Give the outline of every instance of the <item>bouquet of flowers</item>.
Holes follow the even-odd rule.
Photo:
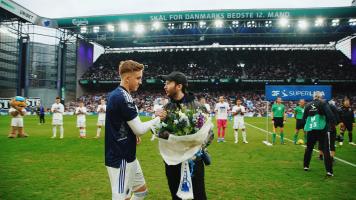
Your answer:
[[[169,134],[173,134],[177,136],[181,136],[190,135],[194,134],[200,130],[207,120],[208,120],[209,116],[203,112],[203,110],[198,108],[196,109],[191,109],[181,104],[180,108],[169,112],[165,121],[166,122],[162,122],[157,126],[156,127],[156,131],[159,132],[163,132],[167,131]]]
[[[181,104],[177,109],[168,111],[166,119],[157,126],[153,132],[158,132],[158,136],[164,136],[168,135],[170,137],[159,137],[159,149],[162,157],[166,164],[171,165],[176,165],[181,163],[181,174],[179,188],[176,195],[182,199],[193,199],[192,177],[189,166],[189,162],[196,157],[198,153],[202,152],[202,147],[209,137],[209,134],[213,126],[210,118],[208,114],[204,113],[200,107],[193,108]]]

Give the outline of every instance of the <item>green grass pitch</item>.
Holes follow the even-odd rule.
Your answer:
[[[104,139],[92,139],[96,132],[96,116],[87,116],[87,139],[78,139],[79,132],[75,125],[76,119],[72,116],[64,116],[64,139],[50,139],[52,133],[51,118],[46,115],[46,125],[38,125],[38,119],[34,116],[25,117],[25,130],[31,137],[24,139],[8,139],[10,117],[0,115],[0,200],[40,200],[44,199],[53,200],[73,200],[110,199],[111,195],[108,176],[104,163]],[[212,165],[205,168],[206,175],[205,177],[207,194],[209,199],[308,199],[356,199],[356,168],[336,160],[334,168],[334,178],[326,178],[323,162],[317,159],[317,153],[313,154],[310,172],[302,171],[302,163],[304,148],[287,141],[286,145],[277,144],[271,147],[264,145],[265,133],[251,126],[247,126],[247,133],[249,144],[234,144],[233,134],[231,126],[233,122],[229,121],[226,137],[227,143],[214,143],[208,148],[212,158]],[[142,143],[138,147],[137,157],[141,164],[149,190],[149,195],[146,199],[158,200],[170,199],[163,163],[158,151],[158,141],[150,142],[151,133],[149,133],[142,137]],[[336,148],[336,156],[351,163],[356,164],[356,147],[350,145],[345,142],[344,146]],[[265,129],[265,118],[246,118],[245,121],[249,124]],[[286,124],[285,136],[291,140],[294,130],[295,119],[289,119]]]

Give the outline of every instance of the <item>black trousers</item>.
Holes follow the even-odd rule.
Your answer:
[[[348,131],[349,141],[350,142],[352,142],[353,136],[352,138],[353,124],[352,122],[344,122],[345,127],[340,131],[340,133],[343,137],[346,130]]]
[[[43,113],[43,115],[41,114],[39,115],[40,123],[45,123],[45,117]]]
[[[202,160],[197,160],[193,162],[195,162],[193,175],[192,179],[193,189],[194,200],[205,200],[207,199],[205,190],[204,175],[204,164]],[[173,200],[180,200],[180,199],[176,194],[178,190],[180,181],[181,173],[181,164],[175,165],[167,165],[165,162],[165,170],[171,195],[172,199]]]
[[[324,162],[325,168],[327,172],[333,173],[331,156],[330,155],[330,133],[329,133],[325,131],[318,130],[314,130],[307,133],[307,147],[305,151],[304,158],[304,167],[309,167],[310,162],[314,146],[315,146],[316,142],[319,142],[321,146],[320,146],[323,152],[324,158]]]

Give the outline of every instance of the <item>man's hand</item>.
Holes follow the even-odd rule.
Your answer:
[[[344,129],[345,127],[344,123],[342,121],[340,124],[340,129]]]
[[[160,117],[161,122],[162,121],[165,120],[167,116],[167,112],[164,110],[160,110],[162,111],[156,111],[155,114],[156,116]]]
[[[158,135],[158,137],[164,139],[168,139],[170,134],[168,131],[162,131],[164,132],[159,132]]]

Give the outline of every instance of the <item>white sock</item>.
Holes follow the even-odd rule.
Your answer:
[[[99,137],[100,136],[101,128],[97,128],[97,137]]]
[[[60,127],[60,137],[63,138],[64,134],[64,129],[62,124]]]
[[[81,129],[79,130],[80,136],[83,136],[83,129]]]
[[[53,126],[53,130],[52,128],[53,132],[53,137],[56,137],[56,130],[57,130],[56,126]]]
[[[246,138],[246,131],[242,131],[243,140],[246,141],[247,141]]]
[[[234,130],[235,141],[238,141],[238,131],[236,130]]]
[[[143,200],[147,194],[148,191],[146,190],[142,192],[134,192],[134,193],[131,198],[130,200]]]

